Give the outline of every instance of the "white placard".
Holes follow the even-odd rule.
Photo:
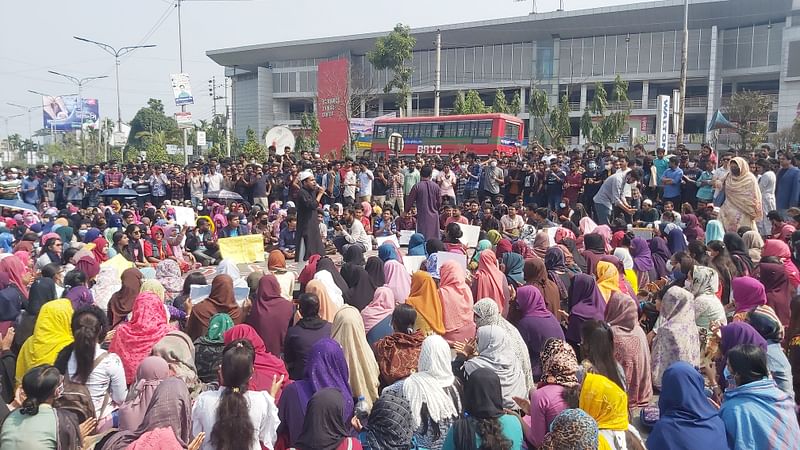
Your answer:
[[[196,131],[196,142],[198,146],[205,146],[206,144],[206,132],[204,131],[198,131],[200,130]]]
[[[385,243],[388,242],[393,242],[398,248],[400,244],[396,235],[389,235],[391,236],[376,237],[376,241],[378,246],[380,246]]]
[[[412,275],[419,270],[421,265],[427,258],[427,257],[423,255],[421,256],[403,256],[403,263],[406,269],[410,275]]]
[[[195,212],[192,208],[186,207],[174,206],[173,208],[175,211],[175,220],[177,225],[181,226],[186,225],[191,226],[195,226],[196,222]]]
[[[211,284],[207,285],[191,285],[190,290],[190,299],[193,305],[195,305],[207,298],[211,292]],[[234,295],[236,303],[241,307],[244,301],[248,298],[250,290],[249,287],[242,288],[240,287],[234,287]]]
[[[454,261],[464,268],[465,274],[467,269],[467,263],[466,256],[462,254],[453,252],[443,252],[441,251],[436,253],[437,257],[437,271],[440,271],[442,266],[449,261]]]
[[[546,229],[549,239],[549,246],[551,247],[556,245],[555,240],[555,234],[559,227],[550,227]]]
[[[402,230],[398,232],[400,235],[398,241],[400,246],[408,246],[410,241],[411,236],[417,232],[414,230]]]
[[[460,242],[470,248],[474,248],[477,247],[479,236],[481,230],[479,226],[470,225],[464,224],[458,224],[462,232],[462,237],[458,239]]]

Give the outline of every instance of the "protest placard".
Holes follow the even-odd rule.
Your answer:
[[[265,261],[263,236],[260,234],[249,235],[219,239],[218,242],[221,254],[224,259],[230,259],[237,264],[246,264]]]

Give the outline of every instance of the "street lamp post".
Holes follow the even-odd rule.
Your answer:
[[[144,48],[152,48],[157,46],[153,44],[128,46],[121,47],[118,49],[108,44],[76,36],[72,36],[77,40],[97,45],[115,58],[115,72],[118,116],[117,125],[117,132],[121,132],[121,107],[120,98],[119,75],[120,57],[121,57],[137,49]]]
[[[85,150],[83,128],[84,119],[83,114],[83,109],[82,86],[93,80],[107,78],[107,75],[88,77],[78,78],[73,76],[50,70],[48,73],[63,77],[76,84],[78,89],[77,104],[78,115],[80,122],[80,131],[81,149],[84,160],[86,155]]]
[[[24,106],[19,104],[8,102],[7,104],[21,109],[26,110],[28,118],[28,125],[29,137],[31,141],[33,141],[32,126],[31,117],[31,113],[33,110],[43,108],[43,105],[33,106],[27,107],[29,106]]]
[[[21,114],[17,114],[8,116],[0,116],[0,118],[4,121],[6,133],[6,140],[9,151],[10,149],[10,140],[9,121],[10,119],[23,116],[25,114],[19,113]]]

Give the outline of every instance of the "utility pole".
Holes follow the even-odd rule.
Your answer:
[[[14,103],[8,102],[7,104],[27,111],[29,139],[33,142],[32,125],[31,116],[31,112],[36,109],[43,108],[43,105],[34,106],[30,107]]]
[[[688,18],[689,0],[684,0],[683,36],[681,59],[680,90],[680,102],[678,114],[678,120],[676,132],[676,145],[683,143],[684,128],[685,108],[686,91],[688,64]]]
[[[231,155],[231,144],[232,102],[232,98],[230,103],[228,100],[229,96],[233,94],[231,85],[231,91],[229,95],[228,88],[228,77],[225,77],[224,81],[225,97],[225,106],[226,114],[225,118],[226,152],[228,157],[232,156]]]
[[[73,76],[50,70],[49,73],[63,77],[77,85],[78,92],[76,109],[77,109],[80,122],[80,138],[82,155],[85,162],[86,155],[83,129],[84,121],[84,117],[82,91],[82,86],[93,80],[107,78],[107,75],[79,78]]]
[[[6,137],[7,149],[10,153],[11,149],[10,138],[9,121],[10,119],[23,116],[25,114],[19,113],[21,114],[17,114],[8,116],[0,116],[0,120],[1,119],[4,121],[5,125]]]
[[[436,40],[435,42],[436,46],[436,60],[434,84],[434,116],[440,116],[440,97],[441,67],[441,33],[439,29],[437,29]]]
[[[208,80],[209,86],[209,95],[212,99],[213,104],[212,105],[212,117],[215,117],[217,111],[216,106],[216,102],[218,98],[216,95],[216,89],[215,76],[212,76],[212,78]]]

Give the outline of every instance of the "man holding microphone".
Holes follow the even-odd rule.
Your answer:
[[[300,172],[298,177],[301,188],[298,193],[296,205],[297,210],[296,261],[304,261],[314,254],[325,255],[325,249],[319,231],[319,223],[318,210],[321,199],[325,192],[324,188],[317,185],[315,178],[310,170]]]

